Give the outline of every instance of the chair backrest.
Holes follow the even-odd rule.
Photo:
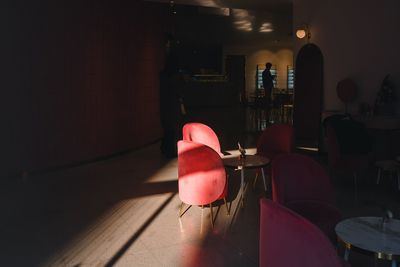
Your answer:
[[[224,193],[226,186],[226,172],[220,156],[211,148],[203,144],[182,140],[177,143],[178,149],[178,178],[179,196],[182,202],[192,205],[206,205],[220,198]]]
[[[285,267],[289,266],[306,267],[322,266],[327,267],[337,267],[342,266],[341,262],[333,246],[323,233],[314,225],[296,213],[278,204],[264,198],[260,199],[260,228],[259,251],[259,267]]]
[[[339,160],[345,155],[357,156],[362,155],[366,155],[373,150],[372,149],[371,141],[366,128],[364,124],[355,120],[348,114],[336,114],[325,118],[323,123],[326,137],[328,154],[328,160],[331,167],[336,166]]]
[[[330,204],[334,204],[334,195],[332,186],[330,182],[330,177],[320,164],[308,156],[292,153],[294,154],[279,155],[272,163],[272,190],[273,200],[285,206],[298,201],[322,201]]]
[[[221,151],[219,140],[215,132],[208,126],[204,124],[192,122],[193,123],[186,123],[183,128],[182,130],[183,134],[183,140],[196,142],[197,143],[205,144],[213,149],[221,156],[223,155]]]
[[[265,129],[262,134],[258,140],[257,147],[257,154],[270,158],[271,160],[278,155],[282,154],[286,154],[291,152],[293,148],[293,129],[292,125],[288,124],[274,124]]]

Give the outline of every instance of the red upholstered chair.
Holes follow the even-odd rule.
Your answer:
[[[303,267],[332,267],[351,266],[339,258],[334,248],[327,238],[318,228],[302,217],[294,212],[278,204],[266,199],[261,198],[260,201],[260,228],[259,251],[259,267],[286,267],[290,266]]]
[[[315,161],[310,157],[294,153],[290,154],[282,155],[274,159],[272,166],[272,199],[276,202],[294,211],[307,219],[316,225],[330,238],[332,242],[336,242],[336,235],[334,229],[335,225],[341,220],[341,212],[334,206],[334,195],[329,176],[319,163]]]
[[[210,147],[216,151],[220,156],[224,155],[221,151],[219,140],[215,132],[208,126],[204,124],[192,122],[193,123],[186,123],[182,129],[183,133],[183,140],[196,142],[199,143],[204,144]]]
[[[224,200],[228,214],[229,213],[226,201],[227,191],[227,182],[225,170],[221,157],[211,148],[203,144],[182,140],[177,143],[178,149],[178,178],[179,196],[182,202],[179,214],[179,218],[189,209],[191,205],[209,205],[211,214],[211,222],[213,226],[213,216],[212,203],[217,200],[222,199]],[[184,203],[190,205],[182,214],[182,210]]]
[[[262,134],[258,140],[257,145],[257,154],[263,156],[270,158],[272,160],[278,155],[282,154],[286,154],[291,152],[293,148],[293,129],[292,125],[288,124],[274,124],[265,129]]]
[[[257,144],[257,154],[269,158],[273,162],[274,158],[282,154],[287,154],[292,152],[294,144],[293,131],[293,126],[289,124],[274,124],[265,129],[259,138]],[[255,186],[258,175],[257,171],[253,186]],[[270,168],[267,168],[266,171],[270,176]],[[264,183],[265,188],[266,190],[266,186]]]

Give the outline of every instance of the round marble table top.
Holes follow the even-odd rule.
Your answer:
[[[382,253],[388,255],[400,255],[400,220],[392,219],[388,220],[383,227],[381,217],[356,217],[343,220],[337,224],[335,230],[338,236],[342,241],[358,248],[377,253]]]

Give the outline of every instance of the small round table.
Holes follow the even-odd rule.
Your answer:
[[[223,158],[222,160],[225,167],[237,169],[241,171],[241,185],[240,192],[242,203],[243,206],[244,196],[244,170],[247,169],[261,168],[265,191],[267,191],[266,181],[265,178],[264,169],[262,169],[270,164],[270,159],[268,158],[257,155],[247,155],[244,157],[239,157],[241,156]]]
[[[360,249],[368,252],[372,252],[377,258],[381,259],[392,260],[392,267],[397,267],[396,259],[399,259],[400,253],[400,220],[394,219],[389,219],[386,223],[382,224],[383,220],[382,217],[356,217],[343,220],[337,224],[335,229],[339,242],[343,242],[346,248],[344,258],[347,262],[350,250],[352,247]]]

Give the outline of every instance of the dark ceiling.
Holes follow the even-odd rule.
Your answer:
[[[206,40],[211,42],[234,43],[246,41],[248,43],[263,41],[287,41],[291,39],[292,35],[292,0],[172,0],[143,0],[145,1],[156,2],[164,4],[169,6],[176,16],[176,29],[179,34],[181,39]]]
[[[176,4],[192,5],[199,6],[211,7],[230,8],[253,9],[261,9],[259,8],[265,9],[286,7],[291,6],[293,0],[172,0],[174,1],[168,0],[145,0],[148,1],[168,3],[173,2]]]

